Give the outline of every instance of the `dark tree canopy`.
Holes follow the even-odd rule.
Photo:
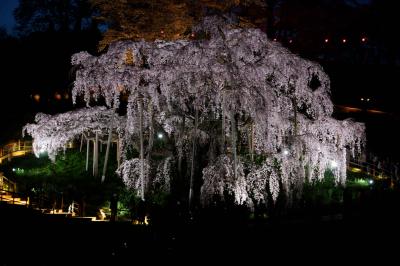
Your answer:
[[[144,39],[150,41],[158,39],[169,40],[175,40],[185,38],[193,38],[191,30],[192,26],[197,23],[200,19],[206,15],[220,13],[230,13],[233,19],[240,21],[242,25],[247,25],[262,24],[265,19],[263,10],[266,6],[264,0],[229,0],[225,1],[205,0],[196,1],[190,0],[154,0],[150,1],[138,0],[118,0],[114,1],[102,0],[91,0],[93,7],[98,11],[97,21],[105,24],[107,29],[102,40],[99,45],[100,50],[112,42],[123,40],[137,40]]]
[[[33,32],[60,31],[66,32],[73,31],[79,31],[90,26],[91,22],[90,20],[92,13],[90,6],[87,0],[55,0],[51,1],[45,0],[20,0],[20,4],[14,11],[14,15],[17,24],[16,28],[19,34],[26,35]]]

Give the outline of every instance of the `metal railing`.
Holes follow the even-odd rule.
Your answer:
[[[10,161],[13,157],[17,157],[26,155],[27,154],[32,153],[33,149],[32,148],[32,141],[24,141],[18,140],[18,141],[7,144],[1,147],[0,148],[0,164],[1,164],[5,161]]]
[[[12,191],[0,189],[0,202],[4,202],[15,205],[20,205],[29,206],[30,202],[29,197],[21,193],[19,193]]]
[[[368,162],[361,162],[351,161],[350,160],[349,165],[350,170],[359,169],[360,172],[367,173],[367,174],[376,178],[394,178],[393,173],[391,170],[382,167],[377,164]]]

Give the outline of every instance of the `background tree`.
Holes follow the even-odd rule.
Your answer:
[[[91,19],[92,11],[86,1],[77,0],[53,1],[31,0],[33,1],[21,1],[14,13],[17,25],[16,34],[0,41],[0,55],[2,59],[0,63],[3,70],[3,81],[2,90],[4,94],[0,99],[2,107],[6,110],[14,110],[5,112],[0,118],[3,129],[0,135],[0,143],[4,144],[12,139],[19,138],[21,134],[20,127],[34,118],[33,114],[44,110],[54,113],[67,111],[72,108],[70,101],[72,85],[70,58],[72,54],[83,49],[96,53],[96,46],[100,37],[100,33],[95,23]]]
[[[265,16],[261,10],[265,8],[265,3],[260,0],[251,0],[241,1],[237,0],[221,1],[202,0],[198,1],[188,0],[153,0],[149,1],[135,0],[119,0],[110,2],[105,0],[91,0],[93,7],[99,12],[95,19],[104,25],[106,29],[102,40],[99,45],[100,51],[109,44],[115,41],[122,40],[138,40],[142,39],[152,41],[157,39],[166,40],[173,40],[189,38],[193,38],[191,29],[200,19],[206,15],[215,14],[230,14],[232,18],[239,21],[244,25],[260,25],[265,21]]]

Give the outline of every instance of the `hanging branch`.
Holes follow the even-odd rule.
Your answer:
[[[154,139],[154,127],[153,110],[153,106],[151,102],[151,100],[148,105],[149,122],[149,139],[147,151],[147,162],[150,162],[152,147],[153,149]]]
[[[255,161],[254,160],[254,124],[251,120],[250,126],[250,130],[248,131],[250,131],[248,135],[248,140],[250,155],[251,162]]]
[[[295,97],[296,96],[293,96],[292,101],[293,108],[294,112],[294,117],[293,132],[294,138],[295,136],[295,139],[298,134],[298,126],[297,109],[297,101]]]
[[[99,137],[98,134],[99,134],[96,130],[94,144],[93,161],[93,176],[96,177],[98,176],[98,162],[99,148],[98,141]]]
[[[110,127],[107,142],[106,152],[105,157],[105,159],[103,167],[103,172],[101,181],[102,183],[104,182],[106,173],[108,160],[110,147],[111,143],[112,135],[112,130]]]
[[[116,147],[117,150],[116,155],[118,169],[120,166],[121,156],[120,145],[121,147],[120,143],[121,139],[120,141],[120,136],[118,135]]]
[[[182,149],[178,151],[178,171],[180,176],[182,176],[182,164],[183,150],[182,152],[183,147],[177,147],[179,148],[177,149]],[[182,120],[179,132],[179,139],[181,142],[184,135],[185,129],[185,124],[186,118],[183,114],[182,119]],[[182,144],[180,145],[182,146]]]
[[[225,115],[225,103],[226,105],[225,98],[225,94],[226,93],[222,92],[222,108],[221,112],[222,118],[222,132],[221,149],[221,153],[224,153],[225,151],[225,141],[226,143],[225,136],[226,118]]]
[[[196,107],[195,112],[195,117],[194,126],[192,148],[191,168],[190,180],[189,199],[189,211],[191,210],[193,197],[193,183],[195,166],[196,146],[197,139],[198,121],[198,110]]]
[[[83,140],[84,136],[83,132],[81,136],[80,147],[80,152],[82,152],[83,144]]]
[[[50,159],[54,161],[58,152],[64,149],[65,145],[72,141],[78,136],[95,132],[101,133],[111,127],[117,131],[122,131],[126,124],[126,119],[117,115],[114,110],[107,109],[106,107],[92,107],[90,108],[83,108],[61,114],[53,115],[53,116],[40,113],[36,115],[34,124],[27,124],[23,129],[23,133],[25,131],[33,137],[33,150],[37,158],[41,152],[46,151]]]
[[[144,189],[145,184],[144,175],[144,148],[143,129],[143,99],[141,98],[140,97],[138,101],[139,113],[139,127],[140,147],[140,171],[141,189],[140,196],[143,201],[145,200],[144,196],[144,192],[145,188]]]
[[[90,142],[89,138],[86,138],[86,143],[87,141],[86,146],[86,171],[88,171],[89,167],[89,158],[90,146]]]
[[[237,158],[236,139],[236,122],[234,113],[231,109],[230,113],[231,131],[231,145],[233,157],[234,175],[234,180],[237,180]]]

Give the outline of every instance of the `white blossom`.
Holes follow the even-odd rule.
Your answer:
[[[41,152],[47,152],[49,157],[54,161],[56,156],[59,151],[62,151],[69,142],[74,140],[75,137],[80,136],[84,133],[90,133],[97,132],[101,134],[108,134],[109,129],[115,130],[121,134],[125,126],[125,119],[117,115],[114,110],[111,110],[104,107],[94,107],[90,108],[84,108],[52,116],[40,113],[36,115],[34,124],[27,124],[23,129],[23,133],[26,132],[33,137],[33,151],[38,158]]]
[[[138,192],[138,196],[140,196],[140,189],[147,184],[142,184],[142,180],[140,176],[140,168],[141,163],[140,159],[137,158],[129,160],[125,160],[120,166],[117,171],[118,175],[120,175],[121,176],[124,183],[128,188],[136,190]],[[148,178],[150,169],[150,165],[148,163],[146,159],[144,162],[144,171],[143,173],[145,181]]]
[[[157,171],[155,179],[153,181],[154,186],[159,190],[169,193],[170,191],[170,187],[172,171],[172,168],[174,161],[173,157],[167,157],[166,159],[162,160],[159,164],[157,168]]]
[[[243,204],[248,199],[248,195],[246,189],[246,183],[243,164],[239,161],[237,164],[237,177],[235,181],[234,175],[233,162],[229,157],[225,155],[220,155],[214,163],[210,165],[203,169],[203,185],[201,189],[202,202],[205,203],[211,200],[213,196],[217,195],[224,199],[224,193],[227,193],[233,195],[236,203]]]

